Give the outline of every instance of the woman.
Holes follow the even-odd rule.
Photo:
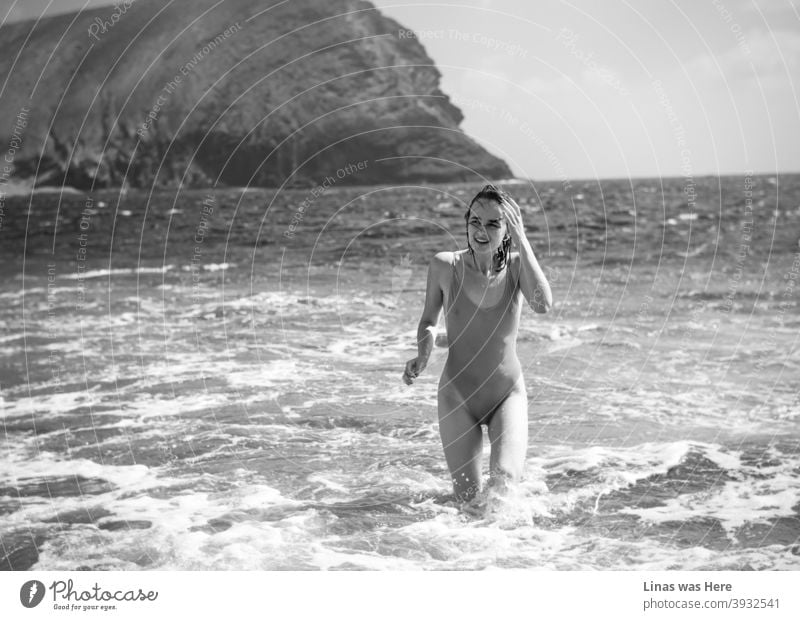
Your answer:
[[[486,185],[473,199],[466,212],[468,248],[457,252],[442,252],[435,255],[429,266],[425,304],[417,334],[418,356],[407,362],[403,379],[409,386],[425,368],[433,348],[439,313],[444,307],[448,344],[448,357],[439,383],[438,396],[438,414],[441,438],[457,502],[472,500],[481,487],[482,424],[487,424],[491,447],[489,485],[505,489],[507,482],[521,479],[527,446],[527,396],[520,364],[516,354],[516,340],[523,297],[536,313],[548,312],[553,302],[550,287],[526,237],[520,208],[510,196],[492,185]],[[510,252],[512,241],[520,252]]]

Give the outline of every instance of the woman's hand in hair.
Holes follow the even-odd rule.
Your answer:
[[[521,210],[517,203],[510,196],[505,195],[503,201],[500,205],[506,221],[508,231],[515,245],[518,247],[526,240],[525,230]]]

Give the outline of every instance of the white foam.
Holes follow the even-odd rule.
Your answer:
[[[698,449],[699,443],[684,441],[667,443],[646,443],[625,448],[617,448],[605,446],[594,446],[578,449],[561,446],[548,450],[546,454],[528,459],[528,469],[538,468],[549,475],[558,474],[569,476],[571,472],[595,472],[589,479],[560,493],[549,493],[541,507],[548,511],[569,512],[580,502],[594,500],[596,512],[604,495],[626,488],[657,474],[663,474],[681,462],[690,451]]]
[[[63,459],[47,452],[40,452],[35,458],[16,458],[9,463],[12,467],[0,473],[0,479],[16,485],[20,479],[50,477],[79,476],[87,478],[101,478],[119,486],[132,487],[140,487],[144,484],[153,484],[154,478],[149,468],[143,465],[120,466],[102,465],[86,459]]]
[[[559,447],[549,454],[556,454],[538,462],[539,466],[551,473],[564,473],[570,470],[579,471],[604,467],[615,471],[614,475],[621,476],[632,483],[641,478],[664,472],[678,464],[697,443],[687,441],[665,443],[645,443],[626,448],[602,446],[591,446],[587,448],[578,449]],[[620,470],[615,469],[620,466],[624,468]]]
[[[211,272],[224,271],[236,267],[236,264],[232,263],[225,262],[223,263],[213,263],[198,265],[202,270]],[[190,265],[184,265],[182,268],[183,271],[191,272],[197,268],[194,264]]]
[[[145,520],[153,522],[149,530],[120,530],[110,533],[74,528],[59,533],[45,544],[35,569],[73,568],[82,564],[97,565],[100,556],[107,567],[135,568],[131,548],[150,557],[148,568],[173,569],[262,569],[359,567],[369,569],[479,569],[514,566],[553,570],[581,569],[702,570],[746,565],[756,568],[789,569],[792,565],[784,546],[716,551],[702,547],[678,548],[655,539],[626,540],[582,532],[581,528],[551,522],[551,509],[564,499],[552,494],[543,494],[540,477],[547,469],[534,474],[507,503],[498,502],[478,520],[459,511],[455,506],[435,502],[431,495],[448,491],[444,478],[409,466],[376,467],[359,475],[344,471],[312,474],[308,480],[356,509],[359,503],[353,500],[353,488],[368,489],[385,498],[383,491],[398,488],[427,496],[408,507],[431,516],[403,525],[377,525],[361,532],[357,527],[349,534],[333,533],[332,527],[345,519],[319,507],[311,508],[283,496],[277,489],[265,484],[245,484],[228,492],[208,493],[182,491],[173,497],[157,498],[127,492],[103,500],[102,506],[114,514],[100,521]],[[677,443],[666,445],[647,444],[641,463],[649,464],[661,457],[663,467],[686,446]],[[707,509],[710,515],[726,513],[724,503],[741,496],[747,486],[732,487]],[[775,496],[761,507],[773,514],[775,497],[788,509],[789,479],[775,481]],[[578,464],[603,466],[615,458],[590,450]],[[205,526],[211,518],[228,522],[229,528],[216,533],[189,530]],[[695,518],[698,513],[678,514],[673,519]],[[245,477],[247,472],[239,469],[225,476]],[[557,457],[556,467],[566,466],[567,460]],[[363,518],[381,520],[367,510]],[[632,456],[637,447],[632,447],[625,457]],[[714,453],[715,446],[707,446],[708,454]],[[734,458],[721,452],[721,460]]]
[[[246,366],[239,365],[235,370],[230,370],[225,373],[225,379],[231,387],[252,387],[267,388],[282,385],[302,385],[307,382],[317,382],[327,378],[332,378],[336,373],[324,370],[311,364],[304,364],[292,359],[282,359],[267,362],[261,365],[255,366],[250,365]]]
[[[110,269],[100,269],[90,270],[74,273],[63,274],[59,277],[66,279],[71,279],[75,280],[99,278],[115,275],[150,274],[160,274],[165,273],[174,269],[174,265],[165,265],[161,267],[118,268]]]
[[[125,408],[121,411],[113,411],[117,414],[135,418],[140,421],[153,417],[165,417],[178,416],[193,412],[210,410],[231,404],[233,395],[216,392],[199,391],[192,393],[188,393],[182,396],[163,395],[144,393],[138,395],[132,399],[126,399]]]
[[[21,498],[21,508],[3,517],[6,525],[12,527],[29,526],[44,519],[52,519],[56,514],[99,505],[110,505],[117,496],[139,493],[165,481],[158,481],[155,471],[142,464],[126,466],[102,465],[86,459],[62,459],[41,451],[36,457],[23,458],[18,453],[7,457],[8,471],[0,476],[3,484],[18,485],[55,478],[80,477],[107,481],[116,487],[104,492],[87,495],[67,496],[27,497]]]
[[[0,401],[1,408],[0,413],[0,418],[6,418],[33,415],[41,415],[48,416],[52,414],[59,414],[69,412],[82,407],[92,407],[98,405],[102,400],[102,395],[93,390],[85,390],[81,391],[49,393],[9,400]]]
[[[701,444],[696,447],[708,458],[729,472],[735,479],[726,481],[721,485],[707,491],[680,495],[667,501],[666,505],[649,508],[625,508],[621,512],[637,515],[650,522],[681,521],[703,518],[719,519],[731,539],[736,529],[747,523],[764,523],[779,517],[792,517],[798,500],[797,492],[798,476],[796,472],[797,460],[772,452],[777,464],[771,467],[742,465],[741,454],[723,451],[719,446]]]
[[[764,482],[751,480],[740,482],[725,482],[721,488],[692,494],[684,494],[667,501],[665,505],[649,508],[623,508],[621,512],[637,515],[649,522],[660,523],[671,521],[688,521],[693,519],[708,518],[718,519],[732,539],[736,529],[747,523],[765,523],[774,518],[794,515],[793,507],[798,501],[796,489],[797,479],[791,480],[781,477],[777,477]]]

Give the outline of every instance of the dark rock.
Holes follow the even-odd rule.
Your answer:
[[[131,186],[207,186],[218,180],[231,185],[313,186],[330,177],[336,185],[416,181],[469,181],[512,176],[506,164],[480,147],[458,128],[464,115],[439,88],[440,74],[418,39],[398,35],[406,28],[381,14],[371,3],[360,0],[294,0],[267,8],[260,0],[177,0],[166,4],[159,0],[137,0],[107,32],[90,33],[91,24],[109,19],[114,10],[111,6],[0,27],[0,71],[14,87],[3,92],[0,110],[10,132],[23,110],[22,147],[16,152],[15,174],[43,185],[63,183],[81,189],[123,185],[123,179]],[[33,105],[28,98],[36,80],[41,78]]]

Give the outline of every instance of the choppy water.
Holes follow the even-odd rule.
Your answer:
[[[800,179],[789,176],[781,190],[762,178],[750,254],[738,261],[744,215],[740,181],[709,179],[696,213],[677,203],[682,181],[641,182],[627,194],[624,182],[577,188],[580,197],[563,195],[558,184],[518,188],[537,252],[551,279],[557,307],[547,316],[524,312],[518,345],[530,399],[530,441],[526,480],[508,499],[488,498],[478,514],[461,513],[453,504],[436,422],[436,385],[446,352],[438,348],[426,375],[409,388],[399,378],[413,347],[429,252],[458,246],[463,223],[459,204],[473,187],[333,189],[302,221],[294,238],[281,235],[304,192],[264,193],[219,191],[210,228],[199,245],[195,240],[203,192],[183,193],[177,205],[164,195],[137,211],[138,196],[92,208],[87,270],[79,272],[76,261],[83,196],[58,204],[52,196],[31,206],[31,218],[6,221],[7,263],[15,266],[0,288],[2,314],[0,524],[4,568],[69,569],[467,569],[521,567],[552,569],[796,569],[800,567],[800,368],[798,296],[793,277],[800,218]]]

